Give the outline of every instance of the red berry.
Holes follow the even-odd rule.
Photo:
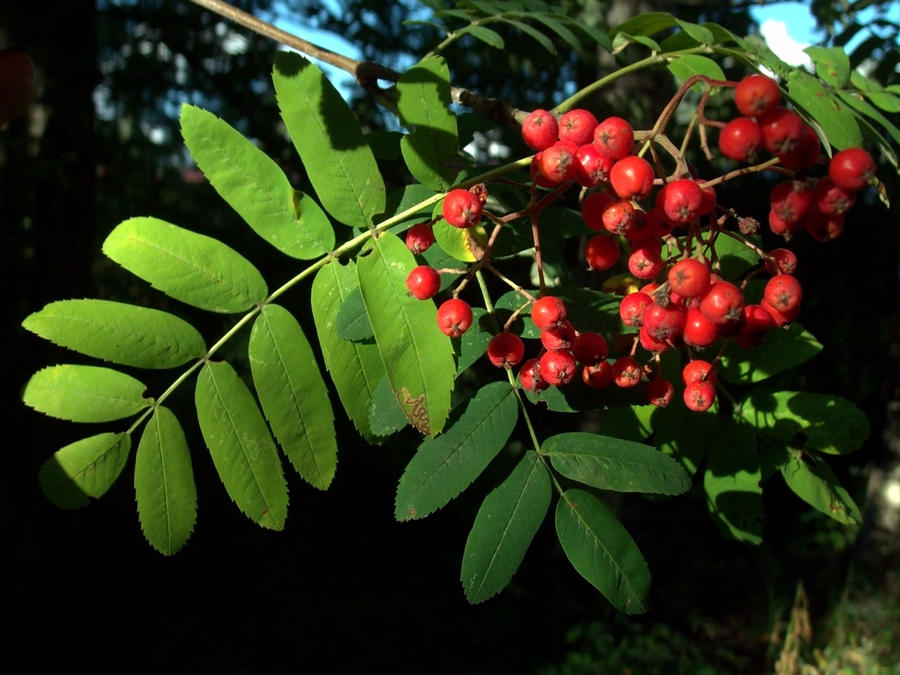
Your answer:
[[[800,222],[807,212],[813,201],[813,193],[808,184],[802,181],[787,180],[779,183],[770,191],[770,207],[779,220],[789,225]]]
[[[566,307],[562,300],[554,296],[544,296],[534,301],[531,311],[532,320],[539,330],[549,330],[561,325],[566,320],[567,316]]]
[[[682,380],[685,385],[699,381],[708,381],[714,385],[717,378],[715,370],[710,362],[700,359],[693,359],[686,364],[682,370]]]
[[[706,261],[694,258],[679,260],[669,270],[667,278],[671,289],[680,296],[687,298],[699,297],[705,294],[711,285],[710,278],[710,271]]]
[[[784,166],[789,169],[796,171],[810,168],[819,162],[821,155],[821,151],[819,139],[817,133],[809,124],[803,123],[801,131],[801,135],[798,143],[794,149],[787,153],[780,154],[779,158]]]
[[[791,250],[784,248],[777,248],[769,251],[770,258],[765,261],[765,269],[770,275],[783,274],[794,274],[798,263],[796,254]]]
[[[763,141],[763,145],[770,153],[780,156],[792,152],[798,145],[803,134],[804,122],[796,112],[779,106],[765,113],[759,120]]]
[[[856,192],[839,186],[832,181],[828,176],[818,181],[813,191],[812,199],[817,210],[822,214],[828,216],[844,214],[852,208],[856,197]]]
[[[732,283],[725,281],[718,281],[712,285],[707,293],[702,298],[699,307],[704,316],[712,322],[721,326],[738,322],[743,316],[744,299],[741,290]]]
[[[796,277],[786,274],[780,274],[771,278],[766,285],[763,295],[764,302],[777,309],[785,315],[789,315],[798,309],[802,298],[802,288]]]
[[[595,128],[599,125],[596,117],[590,112],[584,109],[573,109],[563,114],[558,121],[558,135],[560,140],[570,142],[578,146],[589,143],[593,140]]]
[[[718,325],[707,319],[697,307],[691,307],[686,310],[685,322],[682,337],[686,344],[699,348],[704,348],[713,344],[719,336],[719,329]]]
[[[630,232],[639,227],[640,211],[636,209],[631,201],[624,199],[612,202],[604,211],[602,218],[604,228],[610,233],[624,236],[628,236]]]
[[[519,373],[519,380],[523,388],[528,391],[537,392],[545,389],[550,385],[541,377],[540,362],[538,358],[533,358],[524,362]]]
[[[778,217],[774,210],[770,209],[768,216],[768,221],[769,227],[773,234],[783,236],[786,240],[790,240],[792,236],[802,228],[802,221],[789,223]]]
[[[690,178],[682,178],[666,184],[660,192],[662,196],[657,203],[666,218],[677,225],[687,225],[697,218],[704,201],[702,189]]]
[[[619,198],[639,200],[646,198],[650,193],[653,185],[654,173],[652,165],[646,160],[635,155],[631,155],[618,160],[613,166],[610,172],[610,183]]]
[[[783,312],[769,303],[764,299],[759,305],[770,315],[775,326],[780,328],[789,324],[796,319],[799,313],[799,306],[795,308],[792,312]]]
[[[444,218],[450,225],[461,228],[468,228],[478,223],[481,219],[483,204],[477,195],[466,189],[457,188],[450,191],[444,200],[442,207],[442,214]]]
[[[487,347],[487,357],[494,366],[508,368],[518,364],[524,356],[524,344],[521,338],[517,335],[507,332],[503,332],[493,336]]]
[[[839,151],[830,161],[828,169],[829,176],[834,183],[848,190],[857,190],[861,189],[871,182],[875,175],[876,166],[870,154],[864,149],[856,147]]]
[[[434,268],[428,265],[422,265],[414,268],[409,274],[406,280],[406,285],[409,292],[416,298],[421,300],[433,297],[440,290],[440,275]]]
[[[599,270],[605,270],[614,266],[619,259],[621,254],[618,242],[611,236],[607,234],[597,234],[587,241],[585,248],[585,255],[587,263],[590,269]]]
[[[552,351],[567,350],[571,350],[573,344],[576,338],[574,326],[567,320],[554,327],[547,330],[542,330],[540,336],[541,342],[545,349]]]
[[[405,241],[407,248],[415,254],[420,254],[425,252],[434,242],[434,235],[431,226],[425,223],[420,223],[413,226],[407,231]]]
[[[706,411],[711,407],[715,400],[715,389],[714,385],[707,381],[696,381],[686,385],[683,395],[683,399],[687,408],[693,411],[700,412]]]
[[[658,377],[649,382],[646,390],[648,402],[658,407],[665,407],[670,403],[673,396],[674,390],[672,383],[665,379]]]
[[[471,308],[468,303],[460,299],[452,298],[447,300],[438,308],[437,315],[437,319],[440,329],[444,334],[454,338],[459,337],[468,330],[471,325],[473,320],[473,316]]]
[[[639,244],[634,248],[628,260],[628,267],[630,272],[639,279],[646,280],[655,278],[660,272],[664,265],[660,253],[660,245],[659,240],[653,239]]]
[[[634,140],[634,132],[630,124],[622,118],[613,116],[605,119],[595,128],[593,142],[604,156],[615,161],[628,156],[632,151]]]
[[[837,237],[842,233],[845,216],[842,214],[829,215],[823,214],[814,209],[803,221],[803,225],[808,234],[818,241],[823,242],[828,241]]]
[[[573,178],[576,171],[577,161],[575,157],[578,145],[563,141],[558,141],[542,151],[539,164],[541,173],[547,180],[556,185]]]
[[[757,121],[749,117],[737,117],[728,122],[720,132],[718,141],[720,150],[724,156],[739,162],[754,162],[762,144],[762,133]]]
[[[541,151],[553,145],[558,139],[558,123],[551,113],[542,109],[538,109],[531,112],[522,124],[522,138],[529,147],[537,151]]]
[[[659,339],[653,335],[648,331],[646,326],[641,326],[638,333],[640,346],[641,345],[646,351],[660,353],[665,352],[673,346],[672,342]]]
[[[780,101],[781,93],[776,82],[769,77],[759,74],[752,74],[743,78],[735,88],[734,95],[735,104],[741,114],[748,117],[758,117],[777,106]]]
[[[616,360],[612,367],[613,373],[613,380],[616,385],[623,388],[629,388],[638,385],[642,378],[643,370],[634,357],[628,356],[623,356]]]
[[[604,212],[615,202],[614,198],[605,192],[593,192],[582,200],[581,211],[581,215],[585,225],[591,229],[604,232],[605,228],[603,217]]]
[[[604,337],[598,333],[587,331],[577,335],[572,346],[573,354],[578,362],[586,366],[593,365],[607,358],[608,354],[608,346]]]
[[[578,148],[575,155],[576,163],[575,180],[584,187],[593,187],[608,181],[610,171],[614,161],[602,155],[597,147],[592,143],[587,143]]]
[[[642,315],[646,308],[653,304],[653,299],[646,292],[634,292],[625,296],[622,300],[619,307],[619,315],[625,325],[639,327],[642,325]]]
[[[737,343],[746,348],[751,348],[761,343],[770,330],[775,326],[771,315],[761,305],[751,304],[744,307],[744,320],[739,331],[733,337]]]
[[[593,388],[600,389],[605,387],[612,383],[614,377],[612,364],[605,360],[603,360],[593,365],[585,365],[582,370],[582,379],[585,384]]]
[[[574,356],[570,352],[564,351],[547,351],[540,358],[540,369],[541,377],[551,385],[558,386],[571,382],[574,377],[577,367]]]
[[[678,304],[670,303],[666,307],[653,302],[644,312],[642,316],[642,330],[646,330],[650,336],[659,341],[671,343],[680,338],[683,332],[685,323],[685,309]]]

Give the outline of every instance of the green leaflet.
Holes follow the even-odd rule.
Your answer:
[[[491,29],[478,25],[468,25],[455,32],[459,35],[469,34],[488,45],[497,49],[503,49],[505,45],[504,41],[501,35]]]
[[[349,293],[347,297],[341,304],[336,317],[335,329],[338,335],[344,340],[357,341],[369,340],[375,337],[372,328],[359,287],[355,286]]]
[[[460,578],[468,601],[474,604],[485,601],[505,588],[518,568],[533,538],[545,517],[551,501],[552,491],[549,473],[534,451],[527,451],[507,479],[487,495],[479,509],[465,545]]]
[[[106,300],[91,299],[52,301],[37,312],[30,314],[22,323],[23,327],[35,334],[56,344],[86,355],[124,365],[152,369],[163,369],[176,367],[204,355],[206,349],[202,336],[195,328],[179,317],[163,311]]]
[[[378,436],[386,437],[407,426],[409,422],[403,409],[398,402],[386,375],[381,379],[373,394],[369,412],[369,424],[372,432]]]
[[[343,406],[357,430],[369,441],[373,441],[378,434],[372,431],[369,424],[369,406],[379,382],[385,374],[385,368],[375,344],[348,341],[341,338],[337,330],[337,316],[344,303],[359,284],[355,262],[350,261],[345,266],[335,260],[325,265],[317,274],[312,284],[311,295],[311,305],[319,341],[325,363]]]
[[[401,521],[422,518],[442,507],[461,492],[477,478],[504,446],[514,428],[518,415],[517,403],[513,388],[506,382],[494,382],[483,386],[445,432],[436,438],[425,439],[407,466],[399,482],[395,503],[395,517]]]
[[[832,47],[810,46],[803,50],[813,61],[816,67],[816,75],[829,86],[836,89],[846,86],[850,79],[851,66],[849,58],[844,50],[839,47]]]
[[[310,197],[294,190],[283,172],[275,162],[240,133],[224,121],[207,111],[184,103],[180,119],[183,138],[195,161],[217,192],[247,223],[260,236],[277,249],[289,256],[300,259],[312,259],[332,249],[335,242],[334,231],[326,215]]]
[[[478,224],[468,228],[459,228],[452,226],[441,217],[432,227],[436,242],[444,252],[453,258],[465,262],[473,262],[478,260],[488,240],[488,235],[483,225]],[[436,209],[436,214],[440,215],[440,209]]]
[[[243,312],[265,300],[268,293],[266,282],[256,268],[241,255],[218,240],[151,217],[135,217],[122,222],[108,236],[103,245],[103,252],[110,258],[163,293],[190,305],[213,312],[232,313]]]
[[[782,475],[789,488],[802,499],[819,511],[846,525],[862,524],[862,518],[858,507],[845,489],[840,484],[836,476],[820,457],[791,449],[789,459],[781,468]]]
[[[723,533],[730,538],[753,544],[762,543],[763,525],[762,473],[759,462],[756,435],[752,428],[729,417],[722,417],[709,447],[704,482],[708,507],[713,518]]]
[[[833,93],[829,91],[813,76],[800,69],[792,69],[787,78],[787,88],[792,100],[812,117],[822,128],[832,146],[839,150],[862,145],[862,135],[854,115]]]
[[[760,345],[749,350],[735,343],[729,345],[721,360],[719,375],[724,381],[745,385],[762,381],[802,363],[817,355],[822,349],[822,345],[798,323],[794,321],[789,328],[771,330]]]
[[[119,476],[127,459],[131,445],[130,435],[123,433],[111,433],[107,432],[79,440],[60,449],[44,462],[39,473],[39,482],[46,497],[59,507],[70,509],[87,506],[89,497],[98,498],[106,492]]]
[[[742,276],[751,268],[760,264],[759,256],[745,244],[727,235],[720,235],[715,238],[714,247],[715,253],[721,265],[720,275],[726,279],[736,278]],[[758,245],[762,243],[758,237],[751,237],[751,241]]]
[[[690,488],[691,480],[683,468],[672,458],[647,445],[617,438],[582,432],[571,432],[552,436],[543,443],[542,454],[549,456],[554,468],[562,475],[596,488],[628,492],[656,493],[673,495],[682,493]]]
[[[600,424],[600,430],[604,435],[637,442],[645,441],[651,434],[652,430],[650,420],[653,413],[658,407],[649,404],[641,405],[619,406],[611,407],[603,413]]]
[[[182,429],[175,415],[166,407],[159,405],[145,427],[136,454],[134,474],[134,483],[140,524],[147,541],[163,555],[172,555],[182,548],[190,537],[196,522],[197,508],[197,498],[189,449]]]
[[[745,420],[763,433],[787,444],[799,443],[799,447],[831,454],[847,454],[859,448],[869,435],[869,423],[863,412],[851,402],[839,396],[792,391],[775,391],[761,388],[753,390],[740,406],[740,413]]]
[[[556,54],[557,50],[552,40],[545,35],[528,24],[508,17],[502,17],[501,21],[505,22],[534,39],[546,50],[551,54]]]
[[[147,387],[138,380],[128,375],[109,368],[93,366],[68,364],[47,367],[37,372],[29,379],[23,394],[23,401],[29,406],[46,415],[75,422],[105,422],[132,416],[150,405],[153,399],[143,397]]]
[[[288,492],[277,450],[264,419],[250,391],[232,367],[226,362],[207,362],[198,375],[195,391],[195,403],[200,428],[219,476],[229,496],[246,516],[261,526],[275,530],[282,530],[287,513]]]
[[[371,149],[365,140],[354,116],[338,92],[318,68],[299,54],[282,52],[276,56],[273,73],[273,81],[282,118],[319,199],[326,211],[339,221],[347,225],[363,228],[370,227],[373,217],[385,210],[385,186]]]
[[[604,595],[614,607],[627,614],[643,613],[646,608],[645,604],[650,582],[650,572],[642,555],[632,537],[606,506],[590,493],[579,489],[570,489],[562,494],[557,504],[555,523],[558,538],[566,555],[575,569]]]
[[[458,135],[456,117],[448,110],[451,102],[449,72],[443,57],[433,56],[424,59],[404,73],[397,83],[398,100],[397,105],[401,123],[411,132],[401,140],[401,150],[406,164],[412,175],[419,183],[438,191],[446,191],[452,186],[461,167],[458,155]]]
[[[487,347],[490,341],[497,332],[497,322],[493,321],[484,308],[472,307],[473,321],[471,327],[459,338],[459,352],[457,362],[457,374],[461,373],[485,355]]]
[[[720,66],[713,60],[700,55],[690,54],[686,54],[672,59],[667,66],[668,70],[680,80],[684,81],[695,75],[703,75],[716,80],[724,81],[726,78]],[[705,88],[702,84],[698,83],[691,88],[701,91]]]
[[[433,436],[443,428],[449,410],[455,372],[451,339],[440,331],[436,319],[436,309],[433,302],[418,300],[408,293],[405,282],[409,272],[416,264],[413,255],[397,236],[386,233],[372,241],[372,250],[358,259],[357,268],[360,287],[378,347],[392,388],[411,424],[424,434]]]
[[[652,442],[661,451],[679,461],[692,476],[696,472],[705,455],[710,440],[715,432],[718,415],[712,410],[701,413],[689,411],[684,405],[679,405],[683,392],[683,386],[673,380],[675,390],[673,398],[674,404],[654,411],[651,419],[654,432]]]
[[[264,412],[281,447],[299,474],[313,486],[324,490],[330,485],[336,469],[337,453],[333,415],[326,387],[319,372],[312,349],[296,319],[285,309],[278,305],[270,304],[265,306],[253,325],[249,345],[249,358],[255,388]]]

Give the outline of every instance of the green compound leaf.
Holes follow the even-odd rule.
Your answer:
[[[555,34],[569,46],[572,51],[577,52],[582,51],[583,45],[579,39],[565,24],[560,18],[568,19],[568,17],[555,16],[548,13],[536,13],[528,15],[529,18],[543,25]]]
[[[198,375],[195,391],[195,403],[200,429],[217,471],[229,496],[246,516],[264,528],[282,530],[287,513],[288,492],[277,450],[264,419],[250,391],[232,367],[226,362],[207,362]]]
[[[854,525],[861,524],[862,518],[858,507],[845,489],[840,484],[836,476],[820,457],[791,449],[789,459],[781,468],[782,475],[789,488],[799,497],[819,511],[846,525]]]
[[[413,177],[422,184],[437,191],[446,191],[452,186],[460,168],[458,154],[459,144],[456,117],[448,110],[451,102],[449,71],[442,57],[428,57],[402,74],[397,84],[398,101],[397,105],[401,123],[411,132],[401,140],[402,155]]]
[[[549,456],[554,468],[562,475],[595,488],[627,492],[642,492],[674,495],[683,493],[690,488],[691,480],[683,468],[672,458],[647,445],[617,438],[582,432],[571,432],[556,435],[547,439],[542,446],[542,453]]]
[[[838,396],[792,391],[773,391],[765,389],[755,389],[740,406],[741,414],[745,420],[763,433],[786,443],[830,454],[845,454],[855,451],[864,443],[870,432],[868,419],[860,409],[851,402]]]
[[[661,32],[675,25],[677,20],[670,14],[663,12],[649,12],[642,13],[627,20],[611,29],[609,33],[610,37],[614,37],[619,33],[626,33],[632,36],[651,36]]]
[[[99,498],[111,487],[123,469],[131,447],[130,435],[123,433],[111,433],[107,432],[79,440],[60,449],[44,462],[39,473],[39,482],[46,497],[59,507],[69,509],[80,508],[88,504],[88,498]]]
[[[744,385],[757,383],[807,361],[818,354],[822,349],[822,345],[798,323],[794,322],[787,329],[775,329],[769,332],[761,344],[748,350],[735,343],[730,344],[722,358],[718,373],[722,380],[732,383]]]
[[[413,256],[399,237],[386,233],[372,242],[372,250],[358,259],[359,284],[379,350],[393,391],[411,424],[424,434],[433,436],[443,428],[450,408],[450,393],[453,387],[455,373],[452,343],[439,329],[436,318],[437,311],[433,302],[419,300],[409,294],[405,284],[408,273],[417,265]]]
[[[373,395],[379,383],[386,373],[378,348],[374,343],[350,342],[341,337],[337,329],[337,320],[340,309],[359,285],[356,265],[353,261],[343,265],[335,260],[325,265],[317,274],[312,284],[311,305],[319,341],[325,363],[343,406],[357,430],[369,441],[374,441],[378,434],[369,427],[369,410]]]
[[[46,415],[75,422],[105,422],[129,417],[148,407],[153,399],[143,397],[147,387],[138,380],[128,375],[112,369],[103,367],[67,364],[47,367],[34,374],[26,385],[23,395],[25,404]]]
[[[273,74],[273,81],[282,118],[318,197],[327,212],[346,225],[365,228],[371,224],[373,217],[384,211],[386,198],[384,182],[371,149],[365,139],[353,114],[339,93],[318,68],[298,54],[282,52],[276,56]]]
[[[469,34],[493,48],[498,49],[503,49],[505,45],[504,41],[501,35],[491,29],[478,25],[469,25],[455,32],[460,35]]]
[[[831,145],[839,150],[862,145],[862,135],[855,116],[832,92],[827,90],[816,78],[800,69],[792,69],[787,78],[787,88],[792,100],[800,107],[807,112],[824,131]]]
[[[197,497],[189,449],[182,429],[175,415],[166,407],[159,405],[145,427],[137,449],[134,474],[134,481],[140,525],[148,542],[163,555],[172,555],[181,549],[190,537],[196,522],[197,510]]]
[[[803,50],[812,60],[816,67],[816,74],[820,79],[833,88],[841,88],[846,86],[850,79],[851,66],[849,58],[844,50],[840,47],[832,47],[810,46]]]
[[[185,143],[198,166],[218,193],[247,223],[258,235],[286,255],[300,259],[314,258],[332,249],[335,242],[334,231],[326,215],[312,199],[300,192],[295,192],[284,173],[274,161],[240,133],[224,121],[209,112],[184,103],[181,112],[181,129]]]
[[[395,517],[400,521],[422,518],[444,506],[473,482],[484,470],[506,443],[516,423],[518,410],[513,388],[506,382],[494,382],[482,387],[445,432],[436,438],[426,439],[419,447],[400,479],[395,500]]]
[[[151,217],[136,217],[124,221],[113,230],[103,244],[103,253],[120,265],[167,295],[190,305],[213,312],[234,313],[245,311],[264,300],[268,293],[265,281],[256,268],[241,255],[218,240]]]
[[[207,351],[202,336],[195,328],[177,316],[158,310],[100,299],[76,299],[51,302],[39,311],[28,316],[21,325],[29,331],[60,346],[97,358],[124,365],[150,369],[163,369],[176,367],[202,356]]]
[[[763,523],[762,476],[757,449],[756,434],[751,427],[735,422],[732,418],[722,417],[708,451],[704,483],[708,507],[713,518],[723,533],[733,539],[753,544],[761,544],[763,535]]]
[[[534,39],[546,50],[550,53],[555,55],[558,52],[552,40],[545,35],[528,24],[508,17],[502,17],[500,20],[514,27]]]
[[[485,601],[506,587],[519,567],[530,544],[548,511],[552,494],[552,488],[549,473],[534,451],[527,451],[507,479],[487,495],[479,509],[465,546],[461,571],[461,579],[466,597],[470,603],[475,604]]]
[[[555,523],[558,538],[566,555],[575,569],[589,582],[601,592],[614,607],[627,614],[643,613],[646,609],[645,603],[650,583],[650,571],[634,540],[609,509],[593,495],[581,489],[570,489],[562,494],[557,504]]]
[[[265,415],[281,447],[301,477],[315,487],[323,490],[328,488],[335,474],[337,459],[337,446],[335,438],[334,418],[326,386],[319,372],[312,349],[297,320],[285,308],[270,303],[264,307],[252,328],[249,345],[249,357],[254,385]]]

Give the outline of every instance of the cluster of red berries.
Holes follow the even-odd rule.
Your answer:
[[[730,212],[717,206],[715,190],[694,175],[658,176],[654,166],[635,151],[635,132],[626,120],[613,116],[600,121],[588,110],[576,109],[557,117],[545,110],[533,110],[522,123],[522,139],[535,153],[530,166],[534,186],[549,189],[578,183],[583,189],[580,201],[582,221],[594,233],[584,246],[588,269],[609,270],[621,260],[623,244],[629,249],[627,267],[633,277],[647,284],[621,298],[619,316],[626,331],[637,330],[626,353],[610,362],[606,338],[596,332],[575,330],[562,299],[545,294],[531,302],[531,319],[540,331],[541,355],[526,360],[523,338],[506,330],[492,337],[486,350],[489,361],[499,368],[520,366],[519,379],[523,389],[535,391],[572,382],[578,374],[587,386],[632,388],[646,381],[646,400],[658,406],[669,404],[675,387],[662,376],[658,355],[668,350],[687,348],[690,355],[683,369],[684,403],[690,410],[705,411],[715,402],[716,361],[694,358],[694,350],[702,350],[725,338],[747,348],[759,345],[770,330],[791,323],[798,315],[803,292],[795,275],[798,260],[792,251],[782,247],[766,252],[743,240],[759,254],[762,265],[752,275],[765,270],[770,276],[758,303],[745,303],[744,282],[740,286],[717,275],[702,251],[718,236]],[[734,97],[740,116],[721,126],[719,145],[724,156],[740,162],[754,161],[763,149],[794,175],[771,190],[769,224],[774,233],[787,237],[804,228],[819,241],[837,237],[858,190],[873,181],[875,164],[863,148],[844,149],[829,161],[827,177],[811,178],[807,172],[821,160],[818,134],[795,112],[779,104],[782,96],[776,82],[762,75],[750,75],[734,85]],[[466,229],[480,222],[487,195],[482,184],[470,190],[456,189],[446,194],[441,213],[450,225]],[[459,338],[472,324],[472,310],[466,301],[454,297],[441,304],[436,315],[442,332]],[[413,269],[406,282],[410,293],[421,300],[433,297],[440,289],[440,273],[426,264]],[[435,241],[429,222],[410,228],[406,241],[409,250],[421,254]],[[643,366],[635,356],[639,345],[653,356]],[[671,235],[678,227],[688,231],[683,245]]]

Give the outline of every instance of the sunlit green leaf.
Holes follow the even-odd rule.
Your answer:
[[[61,508],[71,509],[86,506],[90,498],[99,498],[110,488],[120,474],[127,460],[131,445],[130,434],[107,432],[85,438],[70,444],[57,451],[43,463],[38,477],[42,490],[47,498]]]
[[[827,91],[817,79],[800,69],[793,69],[787,77],[787,87],[792,100],[810,115],[824,130],[829,141],[838,150],[862,145],[862,136],[854,115],[846,107],[832,92]]]
[[[134,482],[139,518],[142,530],[149,543],[163,555],[172,555],[182,548],[189,538],[195,525],[197,512],[197,498],[189,449],[182,429],[175,415],[167,407],[159,406],[145,426],[136,454]]]
[[[135,217],[122,222],[108,236],[103,245],[104,254],[163,293],[193,306],[215,312],[232,313],[245,311],[264,300],[268,293],[265,281],[256,268],[241,255],[218,240],[177,226],[155,218]]]
[[[516,423],[518,410],[513,388],[507,382],[493,382],[482,387],[475,396],[466,403],[464,409],[443,434],[426,440],[421,444],[400,479],[395,500],[395,517],[402,521],[422,518],[445,505],[473,482],[484,470],[506,443]]]
[[[845,51],[839,47],[810,46],[803,50],[812,60],[815,65],[817,76],[832,88],[842,88],[848,83],[851,70],[850,61]]]
[[[797,451],[791,451],[789,461],[781,467],[781,472],[789,488],[802,499],[819,511],[846,525],[862,524],[862,518],[858,507],[834,474],[821,457]]]
[[[672,59],[668,64],[668,69],[682,82],[695,75],[703,75],[715,80],[724,81],[726,78],[720,66],[710,58],[694,54],[687,54]],[[693,87],[699,91],[705,89],[704,85],[698,83]]]
[[[718,370],[719,376],[725,381],[744,385],[759,382],[807,361],[822,351],[822,345],[798,323],[794,322],[788,328],[771,330],[760,345],[749,349],[732,342],[723,355]]]
[[[37,372],[29,379],[23,394],[23,401],[32,408],[47,415],[76,422],[104,422],[132,416],[149,406],[153,400],[144,396],[147,387],[139,380],[110,368],[69,364],[47,367]]]
[[[129,304],[97,299],[76,299],[51,302],[37,312],[31,314],[22,323],[23,327],[35,334],[56,344],[86,355],[120,364],[143,368],[162,369],[175,367],[202,356],[206,350],[202,336],[196,329],[179,317],[162,311]]]
[[[467,599],[473,604],[483,602],[505,588],[520,565],[535,534],[546,516],[551,501],[552,489],[549,474],[535,452],[529,451],[524,455],[510,475],[486,497],[479,509],[465,546],[461,571],[461,579]]]

